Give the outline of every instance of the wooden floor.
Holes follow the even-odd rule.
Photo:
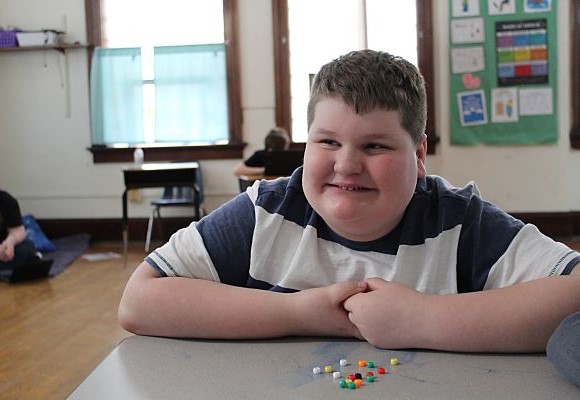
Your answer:
[[[80,257],[62,273],[53,278],[40,281],[15,284],[0,283],[0,399],[25,399],[64,400],[121,340],[130,334],[118,326],[117,319],[117,307],[124,287],[132,271],[144,258],[143,242],[131,245],[126,269],[123,264],[123,258],[105,261],[88,262]],[[91,244],[85,254],[112,251],[122,254],[122,245],[115,243]]]

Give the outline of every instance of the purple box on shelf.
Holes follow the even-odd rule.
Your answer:
[[[0,30],[0,48],[4,48],[17,47],[16,35],[17,31],[15,30]]]

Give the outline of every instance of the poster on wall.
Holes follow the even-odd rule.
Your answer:
[[[454,17],[459,17],[472,16],[479,15],[479,0],[452,0],[452,12]]]
[[[497,88],[492,90],[491,115],[492,122],[499,123],[516,122],[519,120],[518,101],[518,94],[516,88]]]
[[[547,22],[544,18],[536,20],[510,21],[500,21],[496,23],[498,86],[508,86],[526,84],[544,84],[548,82],[548,55]]]
[[[550,11],[551,7],[551,0],[524,0],[525,8],[525,12],[543,12]]]
[[[487,120],[485,93],[481,90],[477,90],[475,91],[461,92],[457,94],[459,107],[460,121],[462,126],[468,126],[486,124]]]
[[[462,146],[493,145],[498,146],[555,144],[558,140],[558,67],[557,63],[558,47],[558,2],[547,0],[482,0],[465,2],[458,0],[448,0],[449,12],[449,92],[450,144]]]

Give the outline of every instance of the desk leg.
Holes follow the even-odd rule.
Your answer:
[[[198,185],[197,184],[193,186],[194,194],[195,220],[198,221],[201,217],[201,212],[200,207],[201,209],[200,198],[200,191],[201,191]]]
[[[127,267],[128,249],[128,228],[127,195],[128,190],[126,188],[122,196],[122,213],[123,211],[122,220],[122,229],[123,245],[124,263],[124,267]]]

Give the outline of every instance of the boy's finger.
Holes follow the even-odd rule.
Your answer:
[[[367,283],[363,281],[360,282],[348,281],[346,282],[340,282],[333,285],[333,293],[335,294],[337,302],[341,302],[354,295],[363,292],[367,290]]]
[[[368,291],[372,291],[382,289],[388,287],[390,283],[382,278],[378,278],[374,277],[376,278],[370,278],[365,280],[365,283],[366,281],[368,287]]]

